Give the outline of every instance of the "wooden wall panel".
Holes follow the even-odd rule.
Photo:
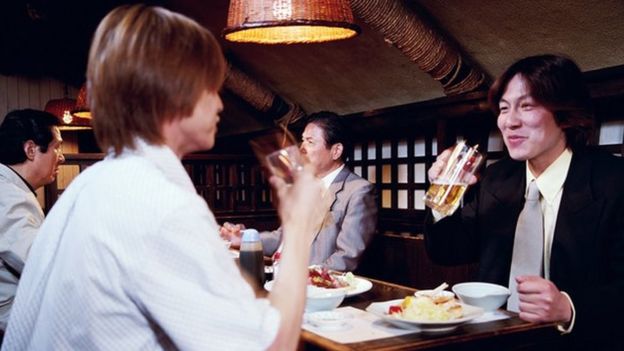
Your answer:
[[[71,98],[76,98],[79,88],[69,85],[57,80],[47,78],[35,79],[17,76],[10,76],[0,75],[0,117],[2,120],[8,112],[17,109],[29,108],[42,110],[47,102],[52,99],[64,98],[66,88],[67,90],[67,96]]]

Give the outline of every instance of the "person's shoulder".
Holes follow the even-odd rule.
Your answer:
[[[188,194],[172,181],[157,167],[151,162],[141,157],[133,156],[106,159],[86,170],[85,173],[93,168],[93,174],[89,175],[88,184],[85,190],[94,194],[94,196],[119,198],[120,194],[124,194],[124,203],[129,206],[147,206],[152,210],[158,212],[170,210],[175,207],[182,206],[194,201],[195,193]]]
[[[364,187],[369,188],[374,187],[372,183],[351,171],[352,170],[348,170],[349,172],[345,180],[345,182],[349,184],[350,187],[358,188],[362,188]]]
[[[590,167],[591,178],[593,183],[599,186],[604,185],[610,187],[615,190],[613,187],[624,190],[624,168],[624,157],[614,155],[603,150],[595,148],[589,148],[578,153],[578,157],[582,160],[584,159],[590,161],[585,163],[586,167]]]
[[[600,169],[606,168],[614,172],[624,172],[624,157],[615,155],[600,149],[593,147],[579,152],[579,157],[583,157],[587,158],[591,160],[594,167],[598,167]]]
[[[521,172],[525,169],[525,161],[517,161],[512,159],[508,157],[505,157],[487,166],[483,171],[481,177],[482,183],[488,184],[492,183],[503,182],[512,177],[515,177]]]

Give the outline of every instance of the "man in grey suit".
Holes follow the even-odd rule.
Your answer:
[[[36,189],[54,181],[58,172],[58,165],[65,160],[61,150],[62,139],[58,128],[59,122],[55,116],[43,111],[27,109],[9,112],[0,125],[0,297],[0,337],[6,326],[20,276],[33,240],[45,216],[35,194]]]
[[[371,183],[353,173],[346,167],[345,162],[351,150],[351,142],[347,128],[336,114],[329,112],[320,112],[309,116],[306,126],[302,135],[301,153],[307,157],[314,170],[316,176],[322,179],[328,195],[333,197],[333,202],[312,245],[310,263],[325,266],[330,269],[341,271],[352,271],[357,267],[359,260],[375,233],[377,221],[377,209],[375,188]],[[262,232],[261,236],[265,255],[273,255],[279,247],[281,240],[281,227],[271,232]],[[244,226],[224,223],[221,232],[222,236],[231,241],[234,248],[240,244],[240,230]]]

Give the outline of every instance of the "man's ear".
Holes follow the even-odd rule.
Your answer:
[[[28,160],[33,161],[35,157],[36,153],[36,149],[38,146],[31,140],[29,140],[25,142],[23,146],[25,155]]]
[[[337,144],[333,144],[331,148],[331,156],[333,161],[340,159],[342,155],[343,151],[343,144],[341,143],[335,143]]]

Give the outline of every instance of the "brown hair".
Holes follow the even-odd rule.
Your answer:
[[[161,126],[165,122],[190,115],[203,90],[217,92],[223,83],[226,67],[222,52],[216,40],[210,32],[191,19],[159,7],[140,5],[120,6],[109,13],[98,26],[90,49],[87,76],[88,97],[93,117],[93,128],[100,147],[106,152],[112,147],[116,156],[126,147],[134,148],[134,139],[138,137],[155,144],[162,143]]]
[[[530,93],[533,98],[552,112],[558,126],[565,132],[567,145],[574,149],[586,145],[594,125],[594,119],[591,107],[591,101],[588,89],[584,81],[582,73],[576,64],[570,58],[554,55],[541,55],[523,58],[512,65],[498,78],[489,90],[489,101],[491,109],[497,117],[500,113],[499,103],[509,83],[514,76],[519,75],[524,79],[529,88]]]

